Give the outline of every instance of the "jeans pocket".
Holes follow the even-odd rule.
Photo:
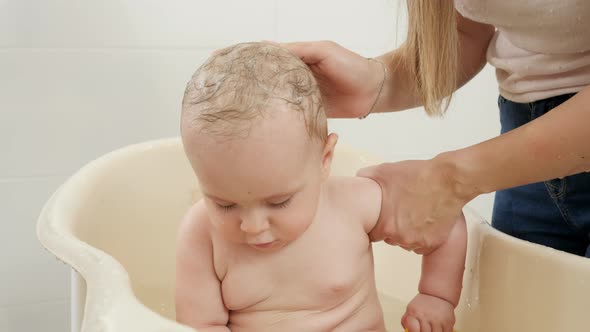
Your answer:
[[[541,108],[543,109],[542,113],[544,114],[550,111],[559,106],[576,94],[574,93],[570,94],[566,94],[558,96],[553,97],[546,100],[544,106]]]
[[[553,199],[559,198],[563,196],[565,192],[566,188],[566,178],[557,178],[555,179],[549,180],[544,182],[547,189],[550,195]]]
[[[506,99],[501,95],[499,95],[497,102],[499,108],[501,109],[502,105],[502,104],[506,102]]]
[[[551,198],[555,204],[559,211],[564,221],[570,228],[574,230],[578,230],[578,227],[572,223],[569,209],[567,207],[566,200],[567,178],[558,178],[543,182],[545,186],[549,193]]]

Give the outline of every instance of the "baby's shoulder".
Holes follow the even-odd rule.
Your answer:
[[[350,203],[359,204],[363,203],[358,198],[365,197],[372,199],[380,199],[381,195],[381,189],[378,183],[371,179],[362,177],[352,176],[330,176],[327,182],[331,198],[340,201],[350,201]]]
[[[211,233],[210,224],[205,205],[202,199],[191,206],[184,215],[178,230],[178,236],[179,241],[184,241],[188,242],[208,240],[209,243]]]
[[[352,176],[347,177],[339,176],[334,176],[329,178],[327,182],[328,194],[332,203],[333,207],[338,209],[347,215],[355,217],[362,220],[363,224],[367,225],[366,229],[371,229],[379,216],[381,205],[381,189],[378,183],[371,179],[367,178]]]
[[[226,243],[217,236],[215,234],[214,228],[209,218],[204,201],[200,200],[188,209],[178,230],[177,254],[183,255],[183,251],[190,261],[198,261],[207,264],[212,264],[216,275],[219,280],[223,280],[227,271],[227,267],[224,255],[228,250],[220,250],[220,248],[228,248]]]

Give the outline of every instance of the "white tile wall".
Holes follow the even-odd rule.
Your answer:
[[[0,1],[0,29],[0,46],[9,47],[76,48],[163,48],[214,47],[251,39],[274,38],[276,31],[276,9],[275,0],[254,0],[248,1],[234,0],[212,1],[175,0],[171,1],[145,0],[113,0],[91,1],[48,0],[44,1],[29,0],[7,1]]]
[[[0,148],[8,157],[0,165],[0,177],[39,176],[71,173],[92,158],[126,144],[164,136],[176,136],[178,129],[178,116],[184,87],[197,65],[207,57],[210,51],[190,50],[117,50],[109,49],[95,50],[77,49],[73,50],[13,49],[0,52],[0,72],[6,72],[8,76],[0,77],[0,114],[8,120],[0,122],[0,131],[6,139],[0,140]],[[26,72],[17,68],[27,66]]]
[[[44,250],[36,238],[36,222],[42,206],[51,193],[66,179],[62,176],[54,177],[17,177],[0,180],[0,244],[0,305],[0,331],[66,331],[69,314],[68,306],[69,286],[68,281],[69,269],[55,260],[52,255]]]
[[[57,300],[55,301],[50,301],[28,305],[20,305],[4,308],[0,308],[0,331],[7,332],[34,332],[38,331],[49,332],[64,332],[69,331],[69,301],[63,300]]]
[[[35,223],[40,209],[53,190],[83,164],[107,152],[128,144],[155,138],[177,135],[179,105],[185,83],[196,68],[212,50],[237,42],[267,39],[281,41],[331,39],[366,56],[375,56],[397,45],[403,40],[405,15],[397,15],[404,6],[401,0],[327,0],[323,1],[237,0],[177,0],[171,1],[137,0],[72,1],[60,0],[0,0],[0,181],[0,297],[0,331],[67,331],[69,311],[68,270],[40,247],[35,235]],[[497,91],[492,71],[487,67],[483,74],[460,91],[449,116],[444,119],[429,119],[419,111],[373,116],[365,120],[331,121],[331,129],[339,133],[341,143],[359,147],[387,160],[430,157],[444,150],[458,148],[494,136],[498,131],[498,117],[495,104]],[[492,199],[489,195],[471,202],[484,216],[489,217]]]
[[[69,285],[63,282],[69,274],[65,266],[58,264],[51,254],[45,252],[35,236],[36,230],[36,222],[42,206],[48,197],[65,179],[65,177],[45,177],[41,178],[26,178],[0,181],[0,201],[5,208],[0,210],[0,220],[3,230],[0,234],[0,242],[4,250],[0,250],[0,281],[0,308],[12,305],[24,305],[52,299],[65,300],[68,296]]]
[[[387,48],[393,46],[395,31],[395,27],[392,21],[397,17],[393,14],[397,11],[397,1],[380,0],[364,1],[350,1],[328,0],[323,1],[304,0],[300,1],[278,1],[278,23],[277,38],[282,41],[321,40],[323,39],[332,40],[354,49],[363,48],[388,50]]]

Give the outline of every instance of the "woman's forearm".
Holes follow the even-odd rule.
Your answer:
[[[387,66],[387,78],[384,84],[381,94],[373,112],[377,113],[399,111],[421,106],[422,102],[416,91],[417,78],[408,70],[411,62],[407,59],[408,53],[403,51],[403,45],[398,49],[382,55],[376,58]],[[459,66],[457,76],[457,89],[474,77],[484,66],[486,62],[486,50],[495,29],[491,26],[474,22],[464,18],[457,13],[457,27],[459,35]]]
[[[373,113],[394,112],[408,109],[420,106],[421,102],[415,86],[417,80],[411,73],[408,69],[408,62],[405,58],[405,52],[401,48],[377,57],[380,62],[384,63],[387,68],[387,73],[383,88],[373,110]]]
[[[455,151],[444,153],[434,158],[435,169],[445,170],[445,174],[451,174],[453,185],[457,195],[472,198],[482,193],[488,193],[512,187],[566,176],[590,170],[590,87],[587,87],[567,101],[541,117],[523,126],[497,137],[473,146]]]

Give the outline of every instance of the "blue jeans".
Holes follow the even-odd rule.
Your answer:
[[[505,233],[524,240],[540,244],[581,256],[590,257],[590,173],[586,172],[548,181],[516,187],[496,192],[493,211],[492,223],[493,227]],[[501,130],[504,133],[527,123],[543,115],[570,98],[574,94],[567,94],[529,103],[515,103],[500,96],[498,102],[500,110]],[[510,172],[510,168],[504,171]]]

